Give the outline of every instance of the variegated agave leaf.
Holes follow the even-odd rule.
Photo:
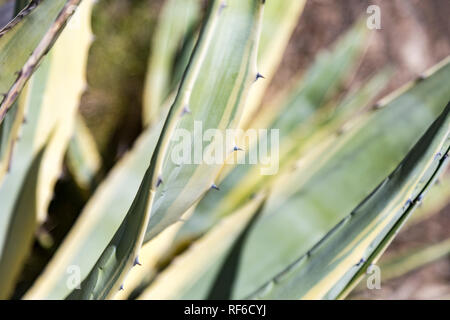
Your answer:
[[[275,183],[263,213],[251,230],[246,241],[242,245],[240,260],[230,298],[244,298],[270,278],[270,274],[274,275],[280,272],[300,256],[304,254],[350,211],[375,187],[377,182],[388,174],[414,144],[418,136],[426,130],[426,125],[432,122],[442,111],[442,106],[450,97],[450,93],[444,84],[449,76],[450,66],[446,60],[441,65],[428,72],[425,79],[408,85],[392,96],[378,104],[379,108],[369,113],[357,117],[342,129],[330,136],[315,153],[305,155],[307,159],[301,159],[296,170],[287,174]],[[209,286],[206,282],[198,286]],[[206,278],[198,281],[208,282]],[[188,291],[185,296],[190,296]]]
[[[84,278],[83,270],[89,269],[91,261],[96,259],[94,254],[106,246],[107,240],[111,238],[123,219],[127,209],[131,205],[134,194],[139,187],[139,183],[148,163],[149,163],[168,110],[173,101],[173,97],[160,109],[166,112],[158,124],[151,127],[144,132],[135,144],[131,151],[117,164],[107,178],[100,185],[86,206],[76,224],[45,272],[39,279],[27,297],[35,297],[44,296],[53,290],[52,296],[64,284],[65,274],[61,271],[71,265],[79,265]],[[301,11],[301,4],[279,5],[275,2],[266,4],[262,34],[264,44],[260,44],[260,49],[267,53],[260,53],[259,62],[265,70],[274,68],[273,64],[281,58],[280,45],[276,48],[270,45],[270,39],[288,39],[292,30],[292,26]],[[139,254],[143,266],[131,270],[124,283],[124,290],[118,292],[114,299],[126,297],[142,279],[151,275],[158,259],[164,252],[163,248],[169,246],[176,231],[181,227],[181,223],[173,225],[144,246]],[[283,20],[284,24],[274,26],[275,17]],[[89,252],[83,249],[83,244],[89,240],[90,248]],[[108,219],[108,228],[103,228],[105,219]],[[184,65],[186,59],[182,58],[178,65]],[[262,81],[258,81],[254,86],[261,86]],[[192,50],[185,48],[183,55]],[[274,56],[274,51],[278,52],[279,56]],[[249,100],[254,101],[254,93]],[[128,186],[124,191],[123,185]],[[272,18],[266,21],[267,16]]]
[[[366,44],[366,30],[358,25],[337,42],[335,49],[331,52],[322,54],[292,91],[288,92],[279,106],[266,106],[262,112],[262,118],[269,114],[270,120],[265,119],[263,124],[259,124],[255,127],[260,127],[279,130],[279,171],[287,170],[298,157],[309,137],[315,135],[324,135],[340,124],[348,118],[339,113],[350,103],[355,104],[356,100],[360,100],[357,107],[363,107],[373,99],[383,87],[386,80],[386,75],[381,75],[371,81],[355,95],[336,108],[337,112],[330,112],[329,108],[335,93],[349,75],[361,57],[362,51]],[[238,164],[220,183],[221,193],[210,192],[200,201],[192,217],[183,227],[178,234],[175,246],[191,241],[203,233],[222,217],[234,211],[247,200],[255,192],[269,185],[277,176],[260,174],[265,165]],[[269,154],[271,150],[271,141],[268,137],[267,140],[261,140],[254,146],[248,146],[252,148],[267,143]],[[324,115],[329,117],[328,123],[324,123]],[[322,127],[322,133],[316,133]],[[277,114],[272,111],[277,109]]]
[[[205,128],[211,127],[223,130],[237,125],[246,93],[256,77],[256,50],[263,5],[259,0],[228,1],[226,7],[223,1],[214,1],[211,5],[209,16],[200,36],[199,41],[181,84],[180,89],[173,105],[170,110],[154,152],[149,167],[133,204],[118,230],[83,282],[82,288],[71,293],[67,298],[104,298],[114,294],[119,288],[134,260],[141,245],[142,230],[151,215],[146,238],[149,240],[178,219],[201,195],[209,189],[220,166],[198,165],[183,165],[174,169],[173,164],[167,156],[174,147],[171,141],[174,130],[178,128],[192,129],[194,119],[202,120]],[[178,188],[184,184],[193,185],[190,193],[169,192],[173,187]],[[218,64],[217,59],[223,60],[225,53],[227,64]]]
[[[189,34],[197,23],[201,12],[201,0],[186,0],[184,1],[170,0],[164,3],[152,41],[152,46],[153,50],[150,56],[146,82],[144,90],[143,107],[143,114],[144,124],[152,124],[159,119],[163,103],[167,98],[173,89],[171,75],[173,71],[172,69],[180,43],[184,38],[189,38]],[[192,48],[188,48],[186,50],[190,57]],[[189,42],[193,42],[188,39],[184,39]],[[186,44],[190,47],[192,45]],[[183,72],[185,66],[183,65]]]
[[[443,171],[448,163],[448,154],[450,146],[450,102],[437,120],[433,123],[419,141],[395,170],[348,216],[337,225],[309,251],[272,280],[250,296],[252,298],[275,299],[292,298],[315,299],[331,299],[344,296],[357,282],[371,263],[375,263],[437,178]]]
[[[0,286],[0,299],[8,299],[20,274],[23,269],[24,263],[33,241],[33,236],[37,226],[37,223],[35,215],[37,203],[37,199],[35,189],[37,183],[39,171],[44,151],[45,145],[44,148],[38,152],[26,175],[26,180],[20,191],[21,196],[15,204],[14,215],[9,223],[9,228],[2,238],[3,246],[0,258],[0,275],[2,279]]]
[[[75,224],[49,264],[25,296],[26,299],[48,298],[55,299],[65,297],[70,291],[65,284],[67,276],[66,272],[67,268],[73,265],[79,266],[82,278],[86,277],[89,271],[104,249],[124,219],[128,209],[132,204],[135,195],[139,187],[140,182],[149,162],[161,132],[165,117],[163,117],[157,125],[145,131],[139,138],[130,152],[124,155],[99,186],[84,208]],[[85,245],[89,242],[89,250],[85,250]],[[123,188],[125,184],[127,188]]]
[[[437,70],[433,69],[424,80],[410,84],[388,100],[382,100],[380,105],[385,107],[356,118],[342,131],[337,132],[322,142],[323,146],[319,152],[304,156],[297,165],[297,169],[279,181],[268,201],[265,211],[253,230],[242,252],[242,268],[240,269],[234,297],[243,297],[250,293],[255,284],[267,277],[268,274],[276,274],[295,260],[295,253],[299,257],[321,238],[374,188],[378,182],[392,170],[411,148],[426,128],[442,111],[443,106],[450,98],[450,92],[444,84],[450,75],[450,66],[446,60]],[[267,251],[269,247],[273,254],[269,256],[261,253]],[[251,263],[257,256],[259,261],[257,265]]]
[[[0,123],[3,122],[7,112],[16,100],[19,94],[32,74],[38,66],[46,53],[47,53],[61,33],[67,22],[74,13],[81,0],[33,0],[11,22],[0,31],[0,93],[4,94],[0,107]]]
[[[156,277],[149,287],[140,295],[139,299],[201,299],[209,296],[214,299],[215,290],[213,281],[224,268],[222,265],[226,257],[234,254],[235,243],[245,240],[246,234],[262,210],[264,203],[265,195],[257,195],[251,201],[222,221],[185,252],[181,255],[175,258],[171,265]],[[227,266],[228,271],[233,271],[233,266]],[[210,281],[199,281],[199,279],[207,279]],[[227,284],[232,285],[232,281]]]
[[[248,91],[257,78],[256,56],[263,8],[263,1],[253,0],[245,1],[213,2],[209,17],[196,48],[168,117],[154,157],[156,171],[153,175],[154,185],[159,187],[155,190],[155,199],[145,240],[149,240],[169,225],[177,221],[180,216],[211,188],[215,186],[215,180],[223,164],[209,164],[203,160],[198,164],[192,159],[193,164],[177,164],[170,158],[179,141],[171,141],[175,130],[185,130],[193,134],[195,121],[202,121],[203,131],[212,128],[221,132],[224,137],[225,130],[238,127]],[[202,144],[203,150],[214,148],[214,142],[200,141],[201,137],[193,136],[194,142]],[[221,155],[223,161],[236,151],[232,148]],[[191,145],[192,154],[195,154],[194,145]],[[224,63],[219,64],[218,59]]]
[[[70,141],[67,152],[67,166],[79,188],[85,191],[90,191],[94,186],[97,175],[98,176],[101,166],[102,161],[101,156],[98,150],[93,136],[84,121],[81,114],[77,113],[74,133]]]
[[[10,169],[0,184],[0,251],[0,258],[5,249],[12,245],[7,236],[14,227],[13,223],[21,214],[18,208],[24,208],[18,204],[28,197],[35,200],[32,207],[27,208],[27,216],[29,220],[23,224],[37,226],[45,220],[49,203],[53,195],[54,186],[61,172],[62,164],[68,143],[71,136],[75,117],[80,97],[85,87],[85,67],[87,60],[87,50],[91,41],[91,37],[89,20],[92,1],[84,1],[77,13],[77,19],[84,26],[70,24],[59,39],[58,43],[44,60],[37,72],[33,75],[17,102],[19,110],[23,110],[26,115],[26,122],[20,121],[20,140],[16,142],[11,159]],[[37,167],[36,179],[30,180],[29,168],[33,164]],[[17,251],[17,260],[26,255],[27,251]],[[15,239],[17,246],[25,247]],[[36,162],[36,156],[40,156],[41,160]]]

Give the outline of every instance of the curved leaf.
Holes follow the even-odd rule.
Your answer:
[[[275,299],[292,298],[315,299],[332,299],[342,295],[342,291],[348,291],[357,281],[371,263],[375,263],[379,257],[418,204],[448,163],[448,153],[450,149],[450,102],[440,116],[430,127],[397,168],[349,215],[338,224],[306,254],[292,264],[268,283],[251,295],[250,298]]]
[[[143,106],[143,112],[144,124],[150,124],[155,122],[159,117],[163,103],[174,88],[170,88],[171,80],[172,66],[174,63],[179,46],[183,39],[193,27],[199,18],[201,6],[200,0],[187,0],[183,1],[169,0],[164,3],[152,41],[152,52],[149,61],[149,67],[144,91]]]
[[[17,98],[19,94],[34,71],[38,66],[44,56],[49,50],[59,36],[69,19],[74,13],[81,0],[54,0],[50,1],[47,0],[43,1],[31,1],[29,5],[20,12],[19,15],[0,31],[0,67],[2,72],[0,74],[0,93],[4,93],[4,97],[0,105],[0,124],[6,115],[6,114]]]

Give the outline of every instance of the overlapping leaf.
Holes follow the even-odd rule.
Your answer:
[[[6,114],[17,98],[19,94],[34,71],[40,63],[43,57],[53,45],[68,21],[75,11],[81,0],[55,0],[51,1],[45,0],[43,1],[32,1],[6,26],[0,32],[0,92],[4,95],[0,107],[0,124],[6,115]]]
[[[253,230],[243,249],[241,266],[234,296],[242,297],[250,293],[253,286],[271,274],[276,274],[295,260],[295,253],[299,256],[306,253],[313,244],[321,239],[326,233],[370,192],[382,178],[388,174],[413,145],[431,122],[441,113],[442,109],[450,98],[450,91],[443,84],[450,75],[450,67],[447,63],[427,79],[408,89],[388,103],[384,108],[375,112],[364,119],[355,119],[353,128],[338,139],[331,141],[319,157],[301,159],[297,172],[282,180],[268,202],[266,211]],[[269,249],[274,253],[269,256],[261,254]],[[256,259],[260,260],[257,265],[250,263]]]
[[[93,260],[87,262],[88,268],[81,268],[82,272],[90,271],[83,283],[81,290],[73,291],[69,298],[85,297],[94,298],[102,298],[114,293],[119,287],[124,278],[124,274],[131,266],[140,246],[141,226],[145,228],[145,224],[152,210],[146,238],[149,240],[178,219],[211,185],[220,166],[216,165],[174,165],[169,157],[175,143],[171,139],[175,129],[182,128],[191,132],[194,120],[202,121],[204,127],[211,127],[223,130],[237,125],[246,93],[256,77],[256,50],[263,5],[261,1],[228,1],[225,8],[223,1],[214,1],[211,6],[209,16],[182,82],[178,94],[165,122],[149,167],[133,204],[118,230],[108,245],[102,248],[103,253],[95,265],[88,266]],[[191,189],[189,193],[172,190],[185,184]],[[58,289],[52,292],[68,292],[63,283],[57,283]],[[226,56],[229,63],[218,66],[217,59],[221,60]],[[91,250],[94,255],[99,253]],[[163,182],[157,183],[160,178]],[[156,186],[161,186],[155,191]]]
[[[152,52],[149,61],[149,66],[144,93],[144,97],[143,116],[145,124],[153,123],[159,118],[163,104],[166,99],[174,88],[172,86],[172,70],[180,43],[189,42],[190,34],[195,33],[195,26],[199,18],[201,6],[200,0],[190,0],[182,1],[170,0],[165,2],[158,20],[158,24],[152,42]],[[192,49],[190,43],[185,44],[191,49],[186,51],[190,55]],[[183,72],[185,66],[183,65]]]
[[[296,159],[304,148],[306,143],[314,134],[324,136],[334,127],[342,123],[347,118],[340,113],[346,106],[350,108],[350,102],[360,107],[366,106],[383,87],[385,82],[385,75],[380,76],[370,82],[355,95],[336,108],[336,112],[330,112],[329,107],[332,102],[333,95],[342,84],[361,57],[362,50],[365,46],[367,34],[362,26],[358,25],[341,39],[332,52],[322,54],[304,77],[279,105],[271,105],[265,107],[261,118],[265,118],[268,112],[270,120],[264,119],[263,124],[257,124],[264,128],[279,130],[279,141],[275,141],[280,154],[277,159],[271,159],[274,163],[279,162],[277,171],[282,171],[290,168],[292,161]],[[252,194],[270,183],[276,176],[272,174],[266,175],[262,174],[263,170],[267,170],[269,166],[251,164],[247,160],[247,164],[238,164],[219,184],[221,193],[210,192],[202,199],[194,212],[193,216],[183,227],[178,234],[175,247],[180,243],[188,242],[202,234],[219,219],[233,211],[245,202]],[[267,140],[260,139],[257,144],[248,148],[257,148],[263,145],[268,144],[268,154],[276,152],[275,146],[271,146],[270,136]],[[324,114],[330,118],[328,122],[324,121]],[[323,126],[322,133],[316,133]]]
[[[333,299],[345,295],[345,289],[350,289],[357,281],[371,263],[375,263],[381,254],[413,211],[448,163],[448,154],[450,146],[450,102],[437,120],[433,123],[397,168],[359,205],[310,250],[273,279],[249,297],[253,298],[274,299],[292,298],[315,299]]]
[[[14,223],[21,214],[18,208],[23,208],[19,204],[27,198],[34,199],[33,206],[29,208],[26,216],[29,220],[24,225],[39,225],[46,217],[48,205],[53,195],[54,186],[61,172],[63,159],[72,131],[76,112],[81,94],[85,87],[85,67],[87,59],[87,48],[92,40],[89,25],[90,12],[92,1],[85,1],[77,15],[76,19],[72,21],[59,40],[58,44],[44,60],[38,71],[29,82],[26,89],[18,100],[18,108],[26,113],[26,122],[21,125],[20,140],[16,143],[14,151],[11,157],[10,169],[0,185],[0,252],[2,258],[5,249],[12,246],[8,235],[14,227]],[[28,250],[15,250],[18,261],[26,255]],[[37,172],[31,173],[29,168],[33,163],[36,167]],[[36,162],[36,156],[40,156],[40,161]]]

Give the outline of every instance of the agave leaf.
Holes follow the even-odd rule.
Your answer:
[[[5,94],[0,105],[0,123],[3,122],[7,112],[16,100],[19,94],[34,71],[38,66],[44,56],[54,44],[69,19],[74,13],[81,0],[55,0],[51,1],[32,1],[6,26],[0,32],[0,67],[2,72],[0,74],[0,92]]]
[[[206,268],[202,270],[196,270],[197,275],[186,276],[186,279],[189,279],[189,283],[185,283],[185,286],[191,285],[195,290],[193,291],[190,289],[184,288],[184,290],[187,290],[183,298],[189,299],[192,296],[198,297],[198,293],[195,288],[208,288],[212,286],[215,280],[218,284],[218,288],[221,288],[221,283],[226,282],[232,282],[232,279],[229,279],[221,274],[217,279],[210,275],[211,272],[208,268]],[[355,101],[362,103],[370,101],[373,95],[367,93],[379,92],[379,89],[384,86],[387,74],[380,74],[371,81],[364,87],[357,91],[357,94],[351,94],[351,99],[348,97],[344,100],[342,105],[335,109],[342,109],[342,112],[349,111],[353,105]],[[230,298],[230,293],[223,293],[221,289],[217,289],[210,292],[203,291],[204,296],[203,294],[202,298],[213,298],[226,299]],[[187,224],[191,223],[188,230],[199,230],[199,226],[192,223],[192,220],[188,220]],[[214,213],[205,216],[210,219],[217,218]],[[337,111],[332,114],[336,117],[342,116]],[[198,284],[192,284],[191,279],[197,279]],[[201,201],[195,210],[202,209],[206,210],[200,207],[201,205]],[[210,210],[213,211],[217,209],[211,204]],[[222,266],[222,269],[231,269],[227,266]],[[182,283],[177,284],[180,288],[184,286]],[[177,271],[184,273],[188,272],[188,270],[183,271],[179,270]],[[179,237],[175,243],[179,244]],[[198,274],[199,272],[203,272],[204,275]],[[238,251],[241,249],[237,248],[234,250]],[[163,286],[163,282],[161,280],[161,286]],[[198,233],[197,236],[198,237],[201,233]],[[182,241],[181,244],[186,245]],[[380,87],[380,82],[383,84]],[[210,224],[212,225],[216,223],[216,222]],[[209,274],[210,276],[205,276]],[[177,248],[177,245],[174,246]],[[330,130],[326,130],[327,132]],[[222,280],[225,278],[226,280]],[[170,250],[169,253],[170,256]]]
[[[131,151],[124,155],[98,187],[90,199],[66,238],[39,278],[25,296],[26,299],[58,299],[63,298],[69,294],[70,290],[66,285],[67,275],[66,271],[69,266],[74,265],[79,266],[82,279],[85,278],[124,219],[128,209],[132,204],[142,178],[150,161],[164,123],[166,114],[158,124],[146,130],[135,143]],[[85,244],[89,244],[89,250],[85,249]],[[124,184],[128,188],[123,188]]]
[[[39,175],[39,169],[43,157],[45,147],[38,152],[26,174],[26,180],[22,187],[18,201],[15,203],[14,214],[9,224],[9,228],[4,237],[0,260],[0,276],[2,280],[0,284],[0,299],[7,299],[11,294],[21,272],[33,241],[33,237],[37,224],[35,213],[37,204],[37,193],[35,189]]]
[[[150,164],[134,203],[121,225],[118,232],[114,235],[116,229],[112,229],[114,236],[109,245],[99,246],[100,251],[93,250],[89,239],[90,254],[98,256],[103,250],[103,255],[93,267],[92,260],[80,259],[83,263],[82,276],[85,285],[79,292],[73,291],[69,298],[85,297],[94,298],[102,298],[114,295],[134,259],[132,254],[138,250],[141,230],[137,230],[138,221],[144,224],[150,213],[149,206],[153,201],[149,196],[153,197],[164,206],[158,207],[152,206],[152,218],[147,229],[148,241],[166,227],[174,222],[209,188],[214,176],[203,173],[207,179],[199,181],[204,184],[203,191],[199,188],[193,188],[201,194],[188,195],[182,199],[188,203],[181,206],[174,206],[176,210],[169,218],[151,223],[154,217],[160,218],[168,216],[163,212],[171,202],[161,202],[159,190],[154,191],[159,176],[165,177],[166,168],[161,163],[166,150],[171,150],[172,146],[168,146],[172,134],[177,125],[192,126],[192,116],[203,112],[206,116],[213,103],[215,107],[215,116],[206,119],[203,125],[221,128],[224,124],[226,128],[232,126],[234,117],[238,116],[241,97],[230,96],[230,100],[223,100],[222,95],[213,96],[210,92],[220,92],[209,87],[220,86],[222,90],[238,93],[238,89],[246,91],[255,78],[256,71],[254,71],[256,45],[261,13],[261,1],[239,1],[228,2],[228,7],[224,8],[222,1],[215,1],[212,5],[209,18],[201,35],[195,51],[184,77],[178,94],[165,122],[154,153],[151,158]],[[46,276],[47,285],[40,287],[52,297],[64,297],[68,293],[64,283],[64,269],[53,269],[59,277],[50,279]],[[219,72],[214,63],[218,51],[222,60],[225,46],[228,55],[232,56],[229,60],[230,64],[224,66],[224,72]],[[187,183],[190,179],[177,179],[173,176],[163,182],[165,187],[170,187],[172,178],[178,183]],[[188,104],[192,114],[187,114],[180,120],[180,115]],[[121,236],[134,236],[133,241],[120,241]],[[204,95],[211,99],[210,104],[200,103]],[[230,52],[230,42],[241,50]],[[240,77],[227,81],[230,73]],[[117,257],[109,256],[110,252],[117,252]],[[234,20],[239,17],[239,23],[229,23]],[[213,75],[209,70],[213,69],[218,73]],[[100,269],[104,277],[98,278]],[[210,77],[214,77],[215,81],[210,81]],[[86,271],[91,270],[86,278]],[[62,257],[59,261],[65,263]],[[229,25],[235,26],[230,30]],[[81,243],[81,247],[88,243]],[[191,166],[187,171],[193,170]],[[73,245],[75,242],[67,241]],[[170,197],[177,196],[173,193]],[[222,111],[223,116],[219,117]],[[84,255],[84,251],[79,252]]]
[[[353,119],[344,127],[325,139],[318,139],[317,149],[304,155],[295,171],[284,174],[275,183],[263,213],[251,231],[247,241],[243,245],[241,260],[237,273],[237,278],[231,298],[241,298],[246,296],[294,261],[318,241],[354,207],[390,172],[414,144],[417,138],[442,111],[442,107],[450,98],[450,93],[447,87],[443,85],[450,76],[450,66],[447,59],[425,74],[425,78],[406,86],[378,104],[379,108],[369,113],[361,115]],[[264,254],[269,250],[271,255]]]
[[[171,91],[175,88],[170,87],[171,81],[172,67],[180,44],[199,19],[201,6],[200,0],[186,0],[181,2],[174,0],[169,0],[164,3],[152,41],[152,52],[149,61],[149,67],[144,91],[143,108],[143,114],[144,124],[150,124],[155,122],[159,117],[161,107]],[[190,55],[191,50],[187,50]]]
[[[405,226],[406,229],[421,222],[440,212],[449,204],[450,194],[450,184],[449,173],[445,173],[442,179],[439,184],[437,184],[435,188],[432,189],[427,197],[426,202],[421,206],[420,206],[414,214],[408,221]]]
[[[204,129],[213,128],[225,136],[225,130],[235,128],[239,123],[248,90],[257,78],[256,63],[256,53],[261,22],[263,3],[257,0],[246,1],[228,1],[226,8],[223,1],[214,2],[206,26],[202,32],[198,43],[164,127],[163,132],[157,147],[159,154],[154,154],[153,160],[156,164],[156,172],[152,174],[153,186],[159,185],[158,181],[163,181],[156,191],[152,214],[146,235],[147,241],[171,224],[177,221],[179,217],[210,189],[220,171],[225,160],[234,150],[225,150],[218,164],[207,164],[203,158],[200,164],[185,164],[180,165],[171,160],[172,153],[180,142],[171,140],[175,130],[186,130],[190,133],[194,133],[194,121],[201,121]],[[194,136],[195,143],[200,143],[204,150],[214,148],[215,141],[209,142],[202,141],[201,137]],[[191,154],[195,153],[194,146],[191,146]],[[217,63],[218,58],[222,63]]]
[[[428,264],[450,255],[450,239],[446,239],[435,244],[425,246],[418,248],[410,249],[406,252],[392,254],[387,257],[383,257],[380,261],[380,268],[382,272],[382,277],[384,282],[404,275],[410,272],[418,269]]]
[[[220,271],[223,260],[226,255],[232,253],[232,248],[237,239],[244,236],[246,232],[263,207],[264,199],[264,195],[258,195],[239,210],[223,220],[189,248],[186,252],[179,256],[160,274],[156,278],[146,290],[140,295],[139,299],[181,299],[185,298],[192,299],[200,299],[208,294],[213,288],[211,280],[208,286],[199,285],[199,278],[207,278],[213,280]],[[184,294],[189,293],[187,297]]]
[[[131,269],[124,282],[123,289],[116,293],[114,297],[115,300],[124,300],[128,299],[141,287],[145,287],[146,283],[150,282],[154,278],[158,271],[160,259],[168,249],[176,234],[182,225],[183,222],[187,220],[192,213],[192,210],[188,210],[182,217],[179,222],[170,226],[153,239],[146,243],[141,249],[139,255],[139,260],[140,264],[139,268],[135,268]]]
[[[133,267],[138,255],[145,233],[147,224],[150,217],[149,214],[150,208],[154,195],[150,185],[151,180],[147,180],[141,185],[137,195],[131,207],[119,228],[110,242],[88,275],[81,283],[79,288],[75,288],[65,299],[105,299],[113,296],[120,288],[125,278],[124,270],[128,270]],[[151,171],[155,169],[151,165],[148,170]]]
[[[102,160],[93,137],[85,123],[81,115],[77,112],[74,134],[70,141],[67,152],[67,165],[75,180],[80,189],[88,191],[94,186],[95,180],[101,167]]]
[[[446,61],[443,66],[427,78],[400,90],[399,95],[383,101],[381,105],[385,107],[354,119],[341,131],[323,141],[317,153],[307,154],[300,161],[296,171],[288,175],[273,188],[274,192],[269,199],[265,211],[253,230],[243,250],[242,262],[234,297],[242,297],[251,293],[257,283],[266,279],[269,274],[275,275],[301,255],[306,253],[309,248],[320,239],[364,198],[402,159],[429,125],[442,111],[443,106],[450,100],[450,90],[443,85],[450,76],[450,66]],[[270,247],[273,254],[269,256],[262,254]],[[251,264],[258,257],[258,264]]]
[[[303,11],[306,1],[301,0],[295,1],[267,1],[264,13],[264,23],[262,29],[258,52],[259,70],[267,80],[258,82],[251,90],[241,122],[241,127],[246,127],[254,115],[257,108],[259,107],[270,81],[274,76],[283,57],[284,52],[288,44],[289,40],[300,17]]]
[[[77,14],[77,18],[71,21],[69,25],[50,54],[44,60],[39,69],[33,76],[17,103],[27,114],[27,122],[22,124],[20,138],[16,144],[9,171],[1,183],[0,188],[0,245],[0,256],[3,256],[3,249],[9,246],[7,235],[13,227],[12,223],[17,219],[19,204],[23,199],[28,197],[32,198],[33,194],[27,195],[22,192],[32,190],[31,186],[24,189],[24,185],[34,184],[36,196],[36,202],[27,214],[32,216],[39,223],[45,219],[49,202],[53,194],[54,185],[60,174],[64,155],[72,132],[73,124],[80,96],[85,86],[84,68],[87,60],[87,50],[91,37],[88,26],[92,1],[84,1],[81,9]],[[42,149],[43,154],[38,169],[38,178],[31,181],[27,174],[31,165],[36,163],[36,159]],[[83,26],[75,24],[77,21],[84,22]]]
[[[85,86],[84,68],[87,60],[87,48],[90,44],[91,36],[89,27],[90,5],[91,1],[86,1],[81,14],[70,23],[67,30],[61,38],[57,46],[45,60],[35,77],[30,82],[26,93],[19,99],[19,109],[27,113],[26,123],[21,124],[21,136],[15,147],[15,151],[11,158],[9,174],[4,178],[0,187],[0,209],[3,214],[2,218],[6,221],[12,216],[18,191],[25,178],[26,169],[32,162],[37,152],[46,142],[51,132],[55,132],[52,139],[48,141],[41,167],[41,172],[37,187],[38,193],[37,215],[39,221],[44,221],[48,204],[52,197],[54,185],[60,174],[64,154],[73,129],[75,114],[80,98]],[[80,21],[85,22],[83,29],[81,28]]]
[[[338,224],[306,254],[292,264],[268,283],[251,295],[252,298],[280,299],[285,298],[324,299],[332,299],[338,297],[345,288],[352,285],[370,263],[374,263],[393,238],[427,191],[448,163],[448,154],[450,146],[450,102],[440,116],[430,127],[397,168],[349,215]]]
[[[382,88],[386,81],[386,74],[380,74],[357,94],[346,100],[336,108],[337,112],[330,115],[328,105],[331,99],[359,58],[365,45],[365,30],[359,25],[342,38],[331,53],[323,53],[307,73],[306,78],[301,80],[279,106],[272,106],[264,108],[272,114],[272,110],[277,110],[278,116],[273,115],[273,119],[259,123],[258,127],[280,130],[279,143],[280,148],[279,165],[281,171],[289,168],[289,164],[298,157],[298,153],[303,150],[308,137],[323,127],[322,132],[316,134],[319,141],[334,127],[338,126],[348,117],[347,113],[340,114],[341,109],[352,108],[349,103],[362,107],[371,101]],[[255,192],[272,182],[276,176],[260,174],[265,165],[239,164],[220,183],[221,193],[210,192],[201,200],[192,217],[180,230],[175,247],[198,237],[222,217],[232,212],[241,205]],[[323,114],[331,116],[327,124],[323,124]],[[268,149],[270,154],[270,141],[268,141]],[[259,140],[260,145],[267,141]],[[283,115],[289,113],[289,118]],[[338,66],[338,70],[333,70]],[[319,115],[316,110],[320,111]],[[265,113],[262,118],[266,117]]]
[[[25,103],[18,104],[20,103],[15,102],[15,105],[10,109],[12,109],[7,115],[4,121],[0,125],[0,185],[5,175],[10,168],[13,154],[15,146],[19,138],[20,131],[22,124],[25,120]]]

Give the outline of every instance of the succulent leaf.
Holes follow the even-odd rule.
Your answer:
[[[81,114],[77,113],[75,127],[73,136],[70,141],[67,152],[67,165],[77,184],[81,190],[89,191],[93,188],[97,176],[101,167],[102,160],[94,139],[89,129],[82,118]]]
[[[363,199],[389,171],[393,170],[431,123],[442,111],[443,106],[450,100],[450,91],[443,84],[450,75],[450,66],[446,59],[437,70],[433,69],[424,80],[417,83],[409,84],[395,95],[384,101],[382,108],[356,118],[348,124],[346,130],[324,141],[320,151],[311,155],[306,154],[298,163],[295,171],[282,178],[273,188],[273,192],[268,200],[265,211],[256,225],[243,249],[241,270],[234,297],[243,297],[250,293],[256,284],[269,274],[277,274],[287,265],[295,261],[295,252],[298,257],[307,252],[310,247],[322,237]],[[269,246],[274,254],[269,256],[263,254]],[[258,256],[259,261],[257,265],[250,263]]]
[[[345,291],[357,282],[371,263],[375,263],[379,257],[418,204],[418,199],[425,194],[448,163],[448,154],[450,146],[450,102],[437,120],[433,123],[397,168],[354,210],[339,223],[323,238],[304,255],[289,266],[269,282],[252,294],[250,298],[277,299],[287,298],[320,299],[332,299],[345,296]],[[436,158],[439,153],[445,156]]]
[[[206,234],[184,253],[176,258],[171,265],[160,274],[156,278],[146,290],[140,295],[139,299],[201,299],[208,295],[213,289],[212,281],[221,270],[221,266],[225,256],[231,253],[233,245],[239,237],[245,236],[245,230],[248,229],[261,211],[264,203],[264,195],[258,195],[244,206],[240,209],[223,220]],[[211,282],[202,282],[198,280],[202,278],[207,278]],[[206,256],[205,252],[210,252]]]
[[[183,1],[169,0],[164,3],[152,41],[152,46],[153,50],[149,60],[149,68],[147,74],[146,84],[144,89],[143,116],[145,124],[152,124],[158,119],[161,112],[160,108],[163,104],[163,102],[174,88],[171,87],[172,79],[171,80],[172,69],[178,49],[179,43],[182,42],[183,38],[188,37],[188,33],[193,29],[199,18],[201,6],[200,0],[187,0]],[[191,54],[192,50],[187,49],[187,53]],[[183,71],[187,65],[183,65]]]
[[[0,66],[2,71],[0,75],[0,92],[5,94],[0,105],[0,123],[2,122],[10,108],[17,99],[19,94],[32,74],[59,36],[67,22],[74,13],[81,0],[55,0],[51,1],[32,1],[6,26],[0,32]]]
[[[20,196],[14,207],[14,215],[9,223],[8,229],[2,237],[2,245],[0,253],[0,276],[2,280],[0,284],[0,299],[7,299],[11,294],[17,281],[32,244],[33,238],[37,225],[36,215],[35,215],[37,204],[37,196],[36,187],[39,173],[39,169],[43,157],[45,147],[38,152],[26,174],[26,181],[21,187]]]
[[[359,25],[340,40],[333,51],[323,55],[308,71],[305,79],[301,79],[294,89],[287,94],[280,106],[265,106],[262,117],[274,117],[270,120],[265,120],[258,124],[256,128],[280,129],[280,135],[279,143],[280,147],[279,166],[281,170],[289,170],[289,163],[298,158],[299,152],[304,150],[305,142],[314,134],[318,135],[317,140],[321,140],[335,127],[348,118],[338,113],[332,114],[329,122],[321,132],[317,133],[322,126],[322,116],[317,116],[317,112],[329,114],[328,106],[333,96],[328,93],[332,91],[336,91],[343,83],[349,72],[359,59],[365,44],[364,29]],[[178,235],[176,241],[181,244],[191,241],[202,234],[222,217],[234,211],[254,193],[273,182],[276,176],[272,175],[261,175],[261,165],[239,164],[220,182],[222,192],[218,193],[209,192],[199,203],[191,219],[183,226]],[[362,107],[369,102],[382,89],[385,82],[385,75],[379,75],[349,101]],[[336,110],[344,109],[348,103],[344,102],[342,106],[337,107]],[[337,65],[341,67],[340,71],[330,72]],[[279,116],[273,115],[273,110],[278,110]],[[259,145],[267,142],[265,141],[258,141]],[[268,141],[268,148],[270,153],[270,141]],[[327,86],[321,87],[325,81]],[[254,146],[248,146],[247,150]],[[283,116],[287,113],[288,117]],[[306,111],[302,111],[305,107]]]

